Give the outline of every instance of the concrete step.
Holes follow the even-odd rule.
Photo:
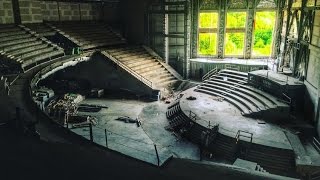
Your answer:
[[[15,46],[19,44],[24,43],[35,41],[37,39],[34,37],[30,37],[28,38],[20,39],[7,42],[3,43],[0,44],[0,47],[1,49],[9,46]]]
[[[13,51],[18,50],[31,46],[39,44],[43,43],[41,42],[43,41],[38,41],[35,39],[31,40],[33,41],[28,41],[23,43],[17,44],[13,44],[12,46],[8,46],[3,49],[5,51],[9,53]]]
[[[16,58],[25,59],[29,59],[40,55],[40,56],[45,53],[53,51],[54,47],[45,46],[43,47],[33,51],[27,52],[29,53],[22,54]]]
[[[135,59],[134,61],[124,61],[123,63],[130,67],[139,66],[142,64],[148,63],[152,63],[157,61],[155,59],[141,58],[137,58],[139,59]]]
[[[9,36],[0,38],[0,43],[5,43],[9,41],[13,41],[15,40],[28,38],[32,36],[31,34],[19,34],[21,35]]]
[[[12,31],[5,33],[0,33],[0,38],[2,38],[14,36],[26,34],[26,33],[27,32],[18,30],[16,31]]]
[[[258,107],[256,107],[249,101],[244,98],[234,94],[230,92],[222,91],[224,90],[216,89],[211,87],[205,86],[200,85],[199,87],[200,89],[204,89],[209,91],[213,91],[213,92],[221,94],[221,95],[229,97],[237,101],[245,106],[252,112],[258,112],[261,110],[256,108]]]
[[[158,62],[154,62],[150,63],[146,63],[139,66],[135,66],[130,69],[134,69],[132,70],[139,72],[142,70],[143,70],[154,67],[160,65],[160,63]]]
[[[59,50],[52,51],[42,54],[40,55],[42,56],[38,56],[28,59],[26,59],[24,60],[22,65],[21,65],[24,70],[27,70],[37,65],[41,64],[54,58],[60,57],[64,55],[64,51],[59,49]]]
[[[244,76],[232,74],[231,73],[219,72],[219,74],[218,75],[226,77],[230,78],[228,77],[242,81],[247,81],[248,78]]]
[[[179,81],[176,79],[172,79],[174,80],[171,80],[163,82],[156,84],[157,87],[165,87],[173,85]]]
[[[153,82],[154,80],[156,84],[160,84],[171,81],[172,80],[176,80],[176,78],[175,77],[171,75],[172,76],[168,76],[160,79],[153,79]]]
[[[130,58],[130,59],[142,57],[149,57],[150,55],[145,52],[146,51],[140,50],[138,51],[126,52],[116,55],[112,54],[112,56],[117,57],[115,58],[122,60],[120,59],[125,59]]]
[[[153,71],[149,71],[140,73],[142,76],[147,77],[159,74],[160,73],[167,72],[167,70],[163,67],[159,67],[161,68],[158,68]]]
[[[227,81],[208,80],[207,81],[206,79],[205,83],[214,84],[219,86],[228,88],[232,88],[236,90],[247,94],[254,98],[255,98],[259,101],[266,106],[270,108],[273,108],[277,106],[270,100],[264,96],[260,94],[255,92],[255,91],[248,90],[242,87],[237,84],[231,84],[227,83]]]
[[[5,34],[9,34],[13,32],[21,31],[21,29],[15,26],[11,27],[5,27],[0,29],[0,35]]]
[[[155,61],[156,60],[152,57],[146,54],[144,55],[142,55],[138,57],[128,57],[120,59],[118,59],[122,61],[120,62],[128,63],[128,64],[141,61],[142,60],[151,60],[151,59]]]
[[[235,95],[239,96],[244,99],[248,101],[257,108],[261,109],[259,110],[264,110],[268,108],[261,102],[255,98],[256,97],[251,94],[248,94],[244,92],[239,91],[238,89],[236,90],[234,90],[230,88],[228,88],[218,85],[206,83],[203,83],[202,86],[204,86],[217,89],[234,94]]]
[[[21,55],[21,57],[25,54],[42,49],[48,47],[48,44],[44,44],[40,41],[38,41],[37,44],[32,46],[33,45],[23,48],[24,49],[19,49],[15,51],[13,51],[7,54],[11,54],[9,55],[16,57],[20,57]]]
[[[224,75],[216,74],[217,75],[213,75],[210,79],[219,79],[224,80],[225,78],[226,77],[228,77],[225,79],[228,79],[225,81],[231,81],[231,82],[243,84],[247,84],[247,81],[243,80],[241,80],[234,78],[225,76]]]
[[[217,81],[230,84],[233,85],[237,85],[242,88],[252,91],[262,96],[263,96],[273,103],[275,105],[282,106],[286,105],[284,103],[277,101],[276,97],[273,96],[265,92],[255,88],[247,85],[241,84],[235,82],[229,81],[231,79],[228,79],[228,81],[225,81],[220,78],[219,79],[215,78],[211,79],[214,81]]]
[[[198,89],[195,89],[195,91],[200,92],[211,95],[224,98],[224,100],[225,100],[239,109],[240,112],[244,115],[250,114],[251,113],[251,109],[234,99],[229,97],[213,91],[200,88],[196,88]]]

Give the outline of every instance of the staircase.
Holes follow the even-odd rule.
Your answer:
[[[234,161],[233,165],[236,166],[252,171],[255,171],[263,173],[267,173],[269,174],[265,169],[258,164],[254,162],[249,161],[238,158],[237,158],[235,162]]]
[[[211,95],[220,97],[236,107],[240,111],[243,116],[259,117],[263,114],[269,113],[270,114],[277,112],[282,113],[289,113],[289,106],[282,102],[277,100],[277,98],[267,93],[260,90],[247,85],[247,73],[224,69],[204,80],[201,85],[196,88],[195,91]]]
[[[38,65],[64,55],[64,50],[56,45],[51,43],[45,38],[40,36],[34,32],[22,25],[15,26],[14,24],[10,26],[0,26],[0,55],[3,60],[9,64],[9,66],[13,66],[17,67],[18,71],[24,72]]]
[[[101,52],[104,56],[111,60],[129,73],[148,86],[153,89],[161,89],[171,87],[181,79],[182,79],[171,67],[164,63],[159,60],[159,57],[154,55],[149,49],[143,46],[127,46],[123,47],[109,49]]]

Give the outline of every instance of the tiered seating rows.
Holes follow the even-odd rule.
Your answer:
[[[43,38],[40,37],[23,26],[15,26],[11,25],[13,26],[8,26],[0,28],[0,54],[13,64],[17,64],[20,65],[22,70],[26,70],[31,68],[48,60],[64,55],[64,50],[52,44]]]
[[[280,102],[274,97],[264,92],[252,87],[246,85],[247,81],[247,74],[242,72],[235,71],[229,70],[221,70],[219,73],[213,76],[209,79],[204,81],[195,91],[205,93],[210,95],[222,97],[227,101],[232,104],[240,110],[243,115],[259,115],[263,111],[276,108],[279,106],[288,106]]]

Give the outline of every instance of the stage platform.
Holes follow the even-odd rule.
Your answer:
[[[180,101],[180,106],[182,111],[188,116],[191,111],[197,115],[196,123],[204,127],[208,127],[210,121],[210,125],[219,124],[219,133],[223,134],[234,139],[238,131],[238,130],[247,131],[253,134],[253,143],[277,148],[292,150],[292,148],[284,132],[287,130],[282,128],[277,125],[260,120],[242,116],[240,111],[234,106],[226,101],[221,101],[218,99],[213,98],[213,96],[198,92],[194,91],[195,87],[183,92],[183,96]],[[190,96],[196,97],[196,100],[186,100]],[[248,141],[248,138],[243,140]]]

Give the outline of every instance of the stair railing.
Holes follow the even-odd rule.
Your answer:
[[[252,143],[253,137],[253,133],[247,132],[249,131],[238,130],[238,131],[235,138],[236,138],[236,143],[237,145],[240,140],[240,136],[241,137],[249,138],[250,139],[250,143]],[[242,133],[244,134],[241,134]]]
[[[283,101],[289,104],[293,103],[292,102],[291,98],[286,94],[284,93],[282,93],[283,98],[284,97]]]
[[[244,149],[246,150],[244,151],[242,151],[241,147],[239,147],[240,149],[240,154],[243,156],[247,156],[247,154],[252,144],[253,137],[253,133],[247,132],[249,131],[238,130],[237,134],[236,135],[236,145],[240,145],[240,137],[250,138],[248,139],[250,139],[250,143],[248,147]]]
[[[313,145],[318,152],[319,154],[320,152],[320,144],[319,140],[315,137],[313,137],[313,143],[312,141]]]
[[[194,121],[198,120],[197,119],[197,115],[193,112],[190,110],[189,113],[189,118]]]
[[[202,82],[203,82],[211,77],[218,72],[218,71],[217,67],[216,67],[212,69],[208,72],[202,77]]]

